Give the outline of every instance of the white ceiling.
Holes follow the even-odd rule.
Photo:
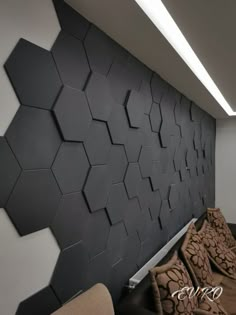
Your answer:
[[[216,118],[226,118],[227,115],[202,84],[195,76],[149,19],[133,0],[67,0],[66,2],[110,36],[148,66],[159,74],[171,84],[205,110]],[[236,9],[236,0],[177,0],[162,0],[173,17],[188,41],[228,102],[236,109],[236,104],[233,104],[234,94],[236,97],[236,89],[233,88],[233,74],[235,59],[234,61],[233,54],[236,49],[236,45],[229,40],[233,37],[233,24],[235,23],[233,19],[233,5]],[[222,23],[227,24],[222,31]],[[229,28],[232,35],[231,37],[227,30]]]

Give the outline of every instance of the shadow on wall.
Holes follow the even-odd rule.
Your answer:
[[[55,6],[62,29],[50,52],[21,38],[4,66],[21,104],[5,135],[0,141],[0,149],[3,153],[0,158],[0,206],[4,207],[21,236],[50,227],[60,247],[61,251],[49,286],[20,304],[17,314],[48,314],[80,292],[98,281],[106,284],[111,291],[114,301],[118,301],[125,283],[151,256],[191,218],[200,216],[208,205],[214,207],[214,180],[215,120],[154,73],[62,1],[55,1]]]

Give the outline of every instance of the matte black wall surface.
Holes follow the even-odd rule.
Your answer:
[[[19,304],[18,314],[47,314],[98,281],[107,285],[116,303],[128,279],[171,237],[194,216],[199,217],[208,206],[214,206],[215,156],[215,120],[145,66],[61,0],[54,1],[62,30],[50,52],[21,39],[4,65],[21,104],[4,138],[0,138],[0,205],[4,207],[21,235],[25,235],[47,227],[51,228],[60,247],[61,251],[50,286]]]

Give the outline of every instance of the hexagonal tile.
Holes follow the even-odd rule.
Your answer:
[[[107,209],[108,215],[112,224],[118,223],[119,221],[123,220],[124,214],[127,208],[128,201],[128,197],[123,183],[118,183],[120,184],[116,184],[112,185],[109,196],[106,208]]]
[[[85,152],[82,144],[74,143],[63,143],[60,148],[57,155],[52,167],[52,170],[55,176],[59,186],[63,194],[65,194],[80,191],[84,184],[90,166]]]
[[[112,182],[111,173],[111,171],[109,167],[105,165],[100,165],[98,166],[93,166],[90,171],[87,180],[86,184],[84,188],[84,192],[91,211],[93,212],[100,209],[105,208],[107,201]]]
[[[84,237],[84,243],[86,247],[88,250],[90,258],[94,257],[105,250],[109,234],[110,228],[110,224],[106,213],[105,210],[100,210],[95,213],[93,213],[90,217],[90,219],[87,225]]]
[[[147,238],[150,226],[151,226],[151,216],[149,211],[142,211],[141,216],[141,223],[139,227],[138,228],[138,232],[137,230],[140,240],[140,242],[142,242]]]
[[[88,254],[82,242],[80,242],[70,247],[61,252],[55,269],[52,277],[51,284],[53,289],[57,296],[63,304],[84,289],[86,281],[89,259]]]
[[[169,146],[170,142],[170,132],[169,130],[167,121],[163,120],[161,124],[160,133],[160,139],[162,147],[166,148],[167,147]]]
[[[130,163],[127,170],[125,177],[125,184],[129,198],[132,198],[138,196],[138,193],[139,185],[142,179],[141,176],[139,166],[137,163]]]
[[[8,213],[15,225],[20,235],[24,235],[29,234],[50,226],[51,223],[57,211],[61,197],[59,189],[51,171],[47,170],[39,170],[35,171],[23,171],[7,203],[6,208]]]
[[[20,101],[24,105],[47,109],[51,109],[62,84],[57,71],[54,61],[50,52],[31,43],[23,39],[20,39],[10,56],[5,64],[5,68]]]
[[[83,40],[89,28],[90,24],[87,20],[76,11],[64,1],[58,0],[53,0],[58,18],[60,24],[62,29],[67,33],[81,40]]]
[[[191,149],[190,148],[187,152],[186,156],[186,160],[187,166],[190,171],[191,175],[192,176],[196,175],[197,159],[197,154],[195,150]]]
[[[148,81],[144,80],[142,80],[141,85],[139,91],[141,93],[145,96],[145,113],[148,114],[149,114],[151,109],[152,103],[152,97],[150,83]]]
[[[180,170],[181,166],[183,160],[185,160],[185,158],[187,150],[185,142],[183,138],[182,138],[179,145],[176,150],[174,156],[174,162],[173,160],[175,168],[176,171]]]
[[[190,110],[191,120],[193,121],[200,122],[204,114],[204,111],[195,104],[192,101]]]
[[[109,163],[108,163],[111,168],[112,178],[112,182],[114,183],[118,183],[122,181],[123,181],[124,177],[128,164],[128,163],[125,152],[124,147],[120,145],[113,145],[111,149],[110,154]]]
[[[133,129],[129,129],[126,135],[127,137],[125,144],[125,149],[127,156],[129,162],[137,162],[140,154],[141,149],[143,142],[143,135],[140,130]]]
[[[141,150],[140,156],[139,159],[139,164],[142,176],[143,177],[150,177],[152,174],[152,148],[150,147],[143,146]]]
[[[62,198],[58,211],[52,223],[51,228],[59,244],[61,249],[64,249],[79,242],[81,240],[82,240],[85,232],[91,215],[88,208],[83,196],[81,192],[77,193],[69,194]]]
[[[109,83],[106,77],[102,75],[97,73],[93,73],[90,78],[88,83],[86,87],[86,93],[93,118],[98,120],[107,121],[111,113],[112,109],[114,106],[114,102],[113,98],[111,94]]]
[[[111,260],[110,253],[106,251],[104,251],[92,259],[88,266],[88,277],[86,282],[86,286],[88,289],[92,286],[98,283],[101,283],[107,286],[109,286],[110,282],[111,264]]]
[[[111,250],[111,264],[113,265],[119,261],[123,256],[124,250],[124,241],[127,237],[127,232],[124,225],[123,221],[111,226],[107,243],[107,248],[110,252]]]
[[[54,44],[52,48],[52,53],[58,69],[61,78],[64,84],[73,88],[77,89],[82,90],[84,86],[89,75],[90,71],[84,48],[82,42],[74,37],[67,34],[61,31]]]
[[[168,226],[168,224],[170,216],[170,210],[169,205],[167,200],[163,200],[162,203],[160,212],[160,216],[159,217],[162,229],[167,226]]]
[[[152,190],[149,179],[145,179],[140,182],[138,190],[138,197],[141,209],[143,210],[141,211],[145,211],[149,209],[150,201],[152,194]]]
[[[160,193],[157,189],[157,191],[153,192],[151,198],[149,207],[151,216],[153,220],[157,220],[160,214],[160,209],[162,201],[161,198]]]
[[[127,210],[125,213],[124,223],[126,228],[126,230],[129,236],[135,234],[137,234],[137,229],[141,224],[141,212],[140,205],[137,198],[135,198],[130,200],[129,199]]]
[[[22,106],[21,106],[15,116],[6,133],[6,137],[12,149],[22,168],[27,169],[43,169],[48,168],[51,166],[61,142],[60,136],[57,129],[53,118],[50,112],[43,110]]]
[[[162,121],[161,113],[160,109],[160,105],[154,102],[152,105],[150,115],[150,120],[153,133],[154,132],[159,132],[160,130],[161,125]]]
[[[161,179],[160,177],[161,184],[159,189],[161,196],[162,200],[167,199],[168,199],[170,185],[171,183],[171,175],[172,175],[174,174],[164,173],[162,174],[161,175]]]
[[[36,293],[20,303],[16,313],[18,315],[30,315],[32,314],[37,315],[46,314],[50,314],[55,311],[62,306],[61,305],[61,304],[50,286],[49,286],[45,288]]]
[[[179,200],[179,193],[176,185],[174,184],[170,186],[169,197],[169,204],[171,209],[173,210],[173,209],[177,208]]]
[[[130,125],[133,127],[138,128],[142,126],[143,118],[144,120],[145,106],[145,99],[142,94],[134,90],[132,90],[129,95],[128,100],[126,104],[127,111],[129,119]]]
[[[6,203],[16,182],[18,177],[19,177],[21,170],[19,165],[5,138],[1,137],[0,138],[0,153],[1,151],[0,160],[0,179],[1,177],[0,186],[0,208],[5,206]]]
[[[92,119],[88,105],[87,100],[83,92],[65,86],[62,91],[55,104],[54,111],[56,118],[64,139],[67,141],[83,141],[87,133]]]
[[[163,95],[168,87],[168,86],[164,80],[158,75],[155,72],[152,77],[151,84],[152,93],[154,101],[155,102],[159,104],[160,104],[161,99]]]
[[[125,111],[124,107],[120,105],[116,105],[113,109],[110,117],[108,121],[108,125],[112,140],[113,144],[123,144],[126,142],[127,134],[129,129],[128,120]]]
[[[152,166],[152,172],[151,176],[150,180],[151,178],[152,189],[155,190],[159,189],[161,185],[161,166],[159,161],[153,161]]]
[[[110,137],[105,123],[96,121],[93,121],[91,125],[88,133],[84,143],[85,149],[91,164],[93,165],[106,164],[108,161],[111,148],[112,144],[111,143]]]
[[[94,71],[102,74],[106,76],[114,60],[119,59],[123,59],[126,55],[126,51],[122,48],[114,41],[103,32],[93,25],[92,24],[86,36],[84,43],[85,47],[88,56],[90,67]]]

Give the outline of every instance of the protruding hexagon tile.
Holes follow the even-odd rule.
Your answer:
[[[159,161],[153,161],[152,166],[152,170],[151,179],[150,177],[153,190],[156,190],[160,188],[161,182],[161,166]]]
[[[190,171],[191,175],[191,176],[195,176],[196,175],[197,159],[197,154],[195,150],[191,149],[190,148],[187,152],[186,157],[187,166]]]
[[[161,99],[163,95],[168,87],[168,86],[165,81],[163,81],[161,77],[155,73],[154,73],[152,77],[151,84],[152,93],[154,101],[155,102],[159,104],[160,104]]]
[[[49,315],[56,310],[61,307],[61,304],[50,286],[48,286],[25,300],[21,302],[17,310],[16,315],[40,315],[44,314],[45,315]]]
[[[58,209],[61,196],[58,186],[50,170],[38,170],[36,171],[26,171],[22,172],[18,181],[10,197],[6,206],[7,211],[14,223],[20,235],[24,235],[29,234],[50,226],[51,223]]]
[[[93,71],[100,73],[106,76],[114,60],[119,59],[123,60],[126,56],[126,51],[122,48],[114,41],[110,38],[103,32],[93,25],[92,24],[85,39],[84,43],[87,54],[88,55],[89,63]]]
[[[129,129],[126,135],[127,136],[125,144],[125,148],[127,156],[129,162],[137,162],[140,154],[141,149],[143,142],[143,136],[140,130],[133,129]]]
[[[109,286],[110,281],[111,263],[111,259],[110,254],[108,251],[104,251],[92,259],[88,266],[88,277],[86,282],[86,286],[88,289],[92,286],[98,283],[101,283],[107,286]]]
[[[145,100],[142,94],[134,90],[132,90],[129,95],[128,100],[126,106],[130,124],[133,127],[138,128],[142,126],[145,110]]]
[[[128,119],[127,119],[124,107],[120,105],[116,105],[113,109],[110,117],[108,121],[108,125],[112,140],[113,144],[124,144],[126,141],[128,130],[129,130]]]
[[[141,211],[147,210],[149,209],[150,201],[152,194],[152,190],[151,185],[149,179],[145,179],[141,181],[138,188],[138,197],[141,209],[143,210]]]
[[[83,243],[80,242],[66,249],[61,252],[55,269],[52,277],[51,284],[55,293],[60,300],[63,304],[84,289],[86,282],[87,272],[89,260],[88,252],[85,248]]]
[[[161,173],[161,178],[160,180],[161,184],[159,189],[161,196],[162,200],[167,199],[168,199],[169,189],[171,182],[170,184],[171,176],[172,174],[167,173],[163,173],[162,175]]]
[[[109,134],[105,123],[96,121],[93,121],[91,125],[87,136],[84,143],[85,149],[91,164],[93,165],[106,164],[108,161],[110,153],[111,147],[111,143]]]
[[[82,144],[74,143],[63,143],[60,148],[57,155],[52,167],[52,170],[55,176],[61,190],[63,194],[65,194],[80,191],[84,184],[90,166],[85,152]]]
[[[185,158],[187,150],[185,143],[183,138],[182,138],[179,145],[176,150],[174,156],[174,162],[173,160],[175,168],[176,171],[180,170],[182,162]]]
[[[59,134],[52,116],[50,112],[43,110],[21,106],[15,116],[6,133],[6,138],[22,168],[27,169],[39,169],[48,168],[51,166],[61,142]]]
[[[124,147],[120,145],[113,145],[110,152],[110,156],[109,161],[108,163],[111,168],[112,178],[112,182],[114,183],[118,183],[122,181],[123,181],[124,177],[128,164],[128,163],[125,152]]]
[[[151,198],[149,206],[151,216],[153,220],[157,220],[160,214],[160,209],[162,201],[161,198],[160,193],[157,189],[157,191],[153,192]]]
[[[132,198],[139,195],[138,194],[139,185],[142,179],[141,176],[139,166],[137,163],[130,163],[127,170],[125,177],[125,184],[129,198]]]
[[[90,71],[84,48],[82,42],[76,38],[69,35],[64,32],[60,32],[60,33],[54,44],[52,49],[52,53],[54,58],[61,78],[64,84],[77,89],[82,90],[84,86],[89,75]]]
[[[200,122],[204,114],[204,111],[195,104],[192,101],[190,110],[191,120],[196,122]]]
[[[152,97],[150,83],[148,81],[144,80],[143,79],[140,87],[139,92],[143,94],[145,98],[145,114],[149,114],[151,109],[152,103]]]
[[[83,239],[86,228],[87,230],[89,220],[91,215],[88,208],[83,196],[81,192],[77,193],[69,194],[62,198],[58,211],[52,223],[51,228],[59,244],[61,249],[64,249],[79,242],[79,241]]]
[[[65,86],[62,91],[58,98],[54,108],[54,112],[59,126],[63,136],[66,141],[83,141],[87,133],[92,119],[86,97],[83,92]]]
[[[166,148],[167,147],[169,146],[170,142],[170,132],[169,130],[167,121],[163,120],[161,124],[160,133],[160,138],[162,147]]]
[[[93,212],[100,209],[105,208],[107,201],[112,182],[111,172],[110,167],[109,167],[105,165],[101,165],[97,166],[93,166],[90,171],[87,180],[84,190],[85,195],[91,211]]]
[[[20,39],[10,56],[5,64],[5,68],[21,103],[25,105],[46,109],[51,109],[58,93],[62,85],[54,61],[50,52],[31,43],[23,39]]]
[[[87,20],[76,11],[64,1],[60,0],[53,0],[58,18],[59,21],[62,29],[69,34],[81,40],[83,40],[89,28],[90,24]]]
[[[90,258],[94,257],[105,250],[107,242],[110,229],[110,225],[107,214],[106,214],[105,210],[100,210],[95,213],[92,214],[88,223],[87,226],[84,237],[84,243],[86,247],[88,250]]]
[[[162,121],[161,113],[160,109],[160,105],[154,102],[152,105],[151,111],[150,114],[150,120],[153,133],[154,132],[159,132],[160,130],[161,125]]]
[[[115,224],[123,220],[124,214],[127,208],[128,201],[128,197],[123,183],[118,183],[120,184],[116,184],[112,185],[109,196],[108,201],[106,208],[108,213],[108,215],[112,224]]]
[[[97,73],[93,73],[90,78],[88,83],[86,87],[86,93],[93,118],[98,120],[107,121],[111,113],[112,109],[114,106],[114,102],[113,98],[111,94],[109,83],[106,77],[102,75]]]
[[[150,177],[152,174],[152,148],[150,147],[143,146],[141,150],[140,156],[139,159],[139,164],[142,176],[143,177]]]
[[[162,229],[167,226],[168,226],[168,224],[170,216],[170,210],[169,205],[167,200],[163,200],[162,203],[160,212],[160,216],[159,217]]]
[[[107,248],[111,253],[111,264],[113,265],[116,263],[123,257],[124,253],[124,241],[127,237],[127,232],[126,230],[123,222],[120,222],[116,224],[111,226],[107,243]]]
[[[169,203],[170,207],[172,210],[177,208],[179,200],[179,193],[175,184],[174,184],[170,186],[169,199]]]
[[[0,138],[0,175],[1,180],[0,183],[0,208],[5,206],[6,203],[10,195],[10,194],[13,189],[18,177],[19,177],[21,170],[19,165],[5,138],[1,137]]]
[[[148,229],[150,228],[151,224],[151,217],[150,212],[146,210],[147,211],[142,211],[141,216],[141,223],[137,230],[140,240],[140,242],[142,242],[147,238],[148,234]]]
[[[137,233],[137,229],[141,224],[141,212],[140,205],[137,198],[135,198],[130,200],[129,199],[127,210],[125,213],[124,223],[127,231],[128,235],[132,235],[136,233]]]

